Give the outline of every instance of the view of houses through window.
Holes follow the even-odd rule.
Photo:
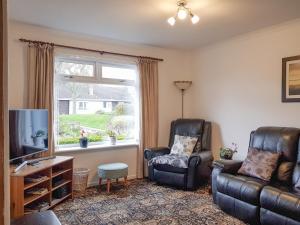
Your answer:
[[[56,138],[59,148],[79,146],[81,137],[87,138],[89,145],[108,145],[112,143],[111,138],[117,139],[116,144],[137,140],[138,128],[138,96],[136,84],[136,70],[135,66],[118,65],[114,64],[108,66],[96,61],[94,62],[76,61],[72,62],[72,59],[61,59],[57,58],[55,66],[56,78],[55,86],[56,98]],[[106,74],[105,78],[102,74]]]

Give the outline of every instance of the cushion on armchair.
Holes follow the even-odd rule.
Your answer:
[[[249,148],[249,150],[246,158],[241,167],[238,171],[239,174],[247,175],[249,176],[258,178],[266,181],[270,181],[272,175],[276,169],[278,160],[281,154],[280,153],[261,150],[260,150],[253,148]]]
[[[171,150],[170,154],[159,156],[152,158],[149,162],[148,160],[148,165],[162,165],[164,164],[180,168],[188,168],[188,162],[189,158],[193,151],[198,140],[198,138],[197,137],[193,137],[185,136],[175,135],[174,143]]]
[[[162,165],[164,164],[169,165],[174,167],[183,168],[188,168],[188,161],[189,157],[187,155],[183,155],[167,154],[168,155],[164,155],[155,157],[149,161],[148,160],[148,165]]]
[[[198,137],[193,137],[185,136],[175,135],[174,142],[173,146],[172,146],[170,154],[179,155],[183,155],[190,156],[192,153],[198,140]]]

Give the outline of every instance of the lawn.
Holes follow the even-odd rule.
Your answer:
[[[69,123],[77,123],[81,125],[79,126],[84,126],[97,129],[106,130],[107,126],[107,125],[112,117],[112,115],[110,114],[89,114],[83,115],[84,114],[77,115],[79,114],[75,115],[60,115],[59,117],[59,121],[64,124]]]

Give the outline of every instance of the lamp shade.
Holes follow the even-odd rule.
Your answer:
[[[181,90],[186,90],[192,85],[192,81],[174,81],[175,86],[179,88]]]

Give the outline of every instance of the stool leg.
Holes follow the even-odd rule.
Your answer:
[[[111,180],[109,179],[107,179],[107,191],[109,194],[110,190]]]
[[[127,185],[127,176],[124,177],[124,183],[126,187]]]
[[[101,189],[102,178],[99,178],[99,188],[98,190],[100,193]]]

